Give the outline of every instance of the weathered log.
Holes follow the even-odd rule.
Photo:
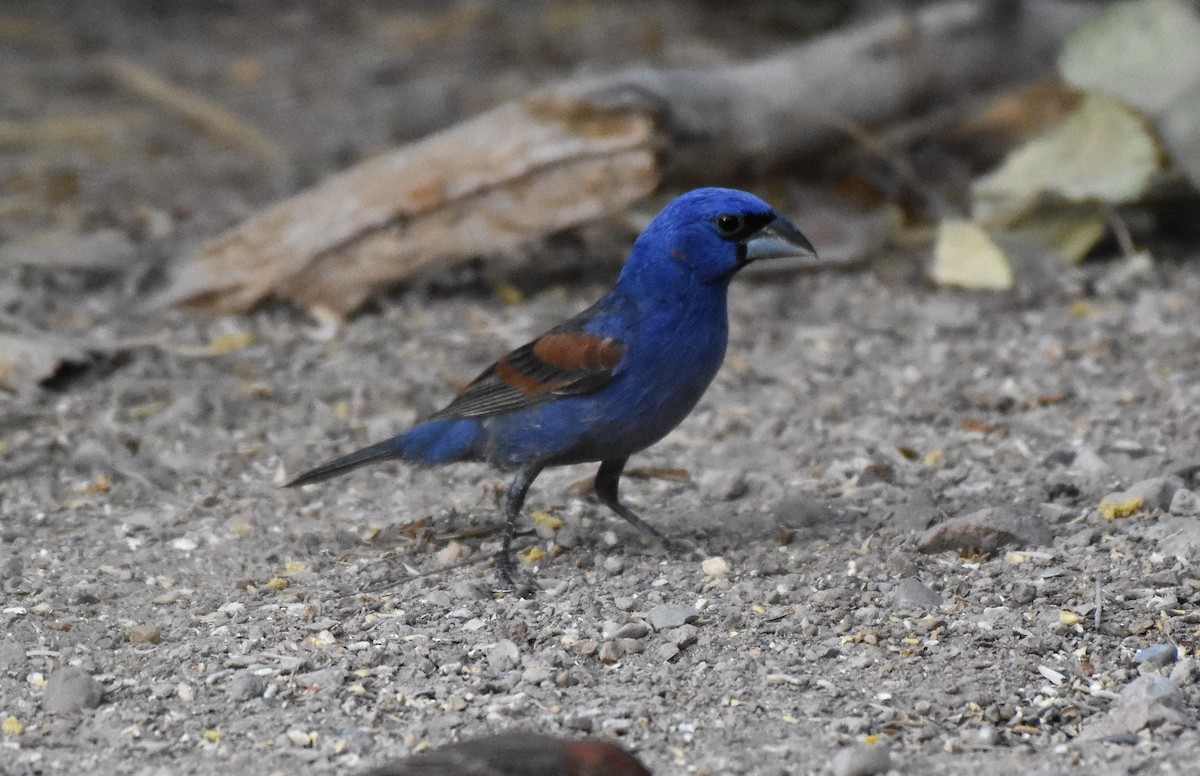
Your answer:
[[[361,164],[259,214],[209,244],[182,264],[164,299],[213,312],[242,312],[271,297],[346,315],[375,294],[429,267],[446,267],[477,256],[511,253],[539,237],[618,211],[655,189],[663,179],[720,184],[743,174],[774,168],[848,137],[850,128],[880,124],[921,106],[994,85],[1019,83],[1047,73],[1064,37],[1094,13],[1092,5],[1063,2],[998,0],[989,3],[948,2],[885,18],[801,44],[766,59],[715,70],[636,70],[614,75],[566,82],[505,104],[444,131]]]

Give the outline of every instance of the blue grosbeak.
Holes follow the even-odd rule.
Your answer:
[[[312,484],[369,463],[395,458],[428,466],[473,459],[517,471],[505,498],[506,530],[497,564],[503,581],[512,586],[511,547],[518,515],[532,482],[545,467],[600,461],[594,487],[599,500],[631,524],[666,541],[618,498],[618,481],[629,456],[660,440],[689,414],[716,374],[724,358],[728,338],[727,287],[736,272],[754,260],[785,257],[816,258],[815,250],[801,232],[756,196],[732,189],[706,188],[683,194],[662,210],[637,239],[613,290],[586,310],[503,357],[483,371],[451,403],[405,433],[328,462],[297,476],[287,486]]]
[[[359,776],[650,776],[650,772],[633,756],[614,743],[598,740],[573,740],[532,733],[514,732],[465,741],[449,745],[406,759],[378,766]]]

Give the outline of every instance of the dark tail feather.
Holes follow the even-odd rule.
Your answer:
[[[346,455],[324,463],[299,475],[286,483],[283,487],[297,487],[322,481],[339,475],[364,465],[385,460],[400,458],[402,454],[396,444],[396,440],[392,439],[377,443]]]

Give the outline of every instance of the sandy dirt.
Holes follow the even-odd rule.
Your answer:
[[[784,272],[740,278],[731,292],[731,344],[725,367],[691,418],[661,443],[633,459],[622,492],[647,519],[695,550],[672,556],[642,538],[582,492],[589,466],[547,471],[531,490],[523,539],[540,592],[525,601],[492,593],[504,474],[476,464],[425,471],[387,464],[296,493],[277,486],[310,464],[400,431],[444,402],[492,358],[589,304],[613,278],[633,234],[628,223],[591,228],[608,238],[538,247],[534,267],[472,266],[389,295],[340,327],[282,308],[218,321],[140,307],[172,262],[203,238],[269,201],[383,146],[428,131],[586,61],[612,67],[613,47],[580,35],[569,54],[554,47],[572,16],[488,17],[488,5],[459,7],[466,20],[430,12],[230,3],[216,16],[192,15],[168,2],[147,14],[131,3],[69,4],[65,22],[31,2],[4,13],[38,21],[71,45],[33,39],[0,51],[6,117],[31,121],[47,115],[101,117],[108,139],[17,147],[0,157],[4,175],[31,204],[2,222],[5,243],[73,217],[82,231],[111,228],[128,237],[129,262],[118,269],[0,266],[0,307],[8,333],[53,332],[88,352],[41,385],[18,381],[0,400],[0,774],[344,774],[444,742],[517,727],[564,735],[614,736],[658,774],[905,773],[1198,773],[1200,590],[1200,281],[1195,247],[1167,246],[1151,271],[1129,275],[1116,260],[1032,275],[1015,294],[982,296],[929,289],[916,269],[806,275]],[[131,57],[224,104],[277,140],[294,161],[285,174],[110,86],[86,64],[97,50]],[[676,62],[767,52],[771,40],[707,37],[701,15],[687,24],[646,11],[591,20],[626,56]],[[779,15],[749,14],[741,34],[782,27]],[[803,228],[806,215],[786,193],[778,207]],[[514,52],[533,49],[537,62],[514,63]]]

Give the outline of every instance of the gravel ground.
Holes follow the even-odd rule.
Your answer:
[[[86,339],[99,355],[40,386],[0,395],[0,773],[251,774],[344,773],[452,740],[518,727],[555,734],[613,736],[659,774],[908,773],[1196,772],[1200,604],[1200,317],[1197,255],[1180,255],[1132,278],[1111,262],[1039,277],[1012,295],[980,296],[932,290],[906,272],[742,277],[731,292],[732,341],[725,367],[691,419],[633,462],[623,493],[650,522],[696,548],[686,558],[667,554],[585,496],[585,466],[547,471],[531,491],[526,514],[544,513],[524,542],[540,592],[526,601],[492,594],[504,475],[474,464],[425,472],[388,464],[295,493],[276,486],[306,466],[397,431],[441,404],[491,358],[587,305],[616,273],[621,246],[586,265],[563,259],[553,275],[499,269],[527,298],[506,306],[490,288],[497,275],[470,269],[388,298],[339,328],[276,308],[238,319],[207,320],[135,308],[156,267],[241,208],[270,198],[272,187],[219,154],[209,176],[180,185],[169,163],[130,172],[112,159],[93,162],[78,198],[86,214],[124,226],[153,204],[169,209],[174,229],[137,238],[141,270],[116,277],[0,267],[5,319]],[[185,36],[180,23],[144,48],[151,61]],[[170,125],[154,136],[166,149],[187,137],[187,127]],[[325,142],[309,169],[337,166],[334,146]],[[106,103],[104,93],[79,91],[74,99]],[[370,122],[354,142],[372,144]]]

